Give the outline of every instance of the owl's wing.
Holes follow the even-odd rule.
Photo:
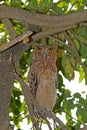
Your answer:
[[[36,95],[38,84],[37,76],[35,72],[35,70],[33,64],[33,62],[30,67],[28,78],[29,84],[29,86],[31,90],[32,95],[35,97],[36,97]]]
[[[55,86],[57,90],[58,87],[58,78],[56,73],[55,82]]]

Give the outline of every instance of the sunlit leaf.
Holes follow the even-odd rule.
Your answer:
[[[72,40],[74,41],[77,51],[78,50],[80,49],[80,45],[78,41],[76,39]]]
[[[64,57],[63,55],[62,61],[62,65],[64,73],[65,76],[70,80],[74,78],[74,69],[73,69],[75,65],[75,61],[73,57],[68,57],[66,54]]]

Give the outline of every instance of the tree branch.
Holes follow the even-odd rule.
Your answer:
[[[30,24],[32,24],[42,26],[46,26],[50,27],[48,26],[55,27],[63,27],[67,26],[76,25],[82,22],[87,21],[87,10],[81,11],[81,12],[64,15],[56,16],[49,16],[41,14],[36,13],[32,13],[28,11],[21,9],[9,6],[4,5],[0,5],[0,19],[7,18],[20,20],[28,22]]]
[[[43,31],[36,34],[32,36],[32,39],[35,41],[41,38],[45,37],[58,33],[68,30],[72,28],[74,28],[78,25],[72,25],[74,26],[61,27],[55,28],[48,30]]]
[[[10,35],[12,39],[15,39],[17,35],[14,29],[13,25],[9,19],[5,18],[3,18],[2,21],[5,25],[7,29],[8,30]]]
[[[49,128],[49,130],[52,130],[52,128],[49,121],[45,118],[47,124]]]
[[[1,54],[0,57],[0,130],[8,130],[9,124],[9,111],[10,103],[11,95],[13,88],[14,76],[13,71],[13,67],[11,63],[11,55],[8,54],[3,56]]]
[[[0,46],[0,52],[1,52],[7,49],[20,42],[25,38],[30,36],[34,33],[30,31],[27,31],[27,32],[19,36],[13,40],[9,43],[2,44],[2,46]]]

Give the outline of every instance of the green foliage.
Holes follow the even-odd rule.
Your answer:
[[[45,13],[47,11],[45,10],[49,10],[47,9],[52,6],[53,2],[53,0],[29,0],[29,2],[27,6],[27,9],[30,10],[34,11],[35,12],[41,12]]]
[[[11,20],[12,23],[17,34],[19,35],[23,33],[23,31],[24,33],[26,29],[23,23],[23,22],[16,20]]]
[[[11,97],[10,112],[9,114],[11,122],[14,122],[15,126],[19,129],[21,130],[20,127],[20,122],[22,122],[24,117],[27,117],[29,123],[30,121],[30,119],[28,115],[28,112],[26,104],[24,98],[21,88],[20,84],[16,81],[15,80],[14,87]]]
[[[61,61],[62,69],[63,73],[67,79],[68,78],[70,80],[74,78],[74,70],[76,63],[75,58],[69,55],[64,55]]]
[[[58,97],[53,111],[56,115],[58,112],[61,116],[63,112],[65,113],[66,123],[68,130],[77,130],[79,129],[81,125],[83,125],[87,124],[87,96],[86,96],[85,100],[82,96],[82,94],[78,93],[72,94],[72,92],[65,87],[62,75],[58,73],[58,82],[59,80],[57,93]],[[66,14],[74,12],[78,12],[84,10],[87,6],[87,0],[61,0],[58,2],[54,4],[52,0],[3,0],[5,1],[0,0],[0,2],[4,2],[7,5],[12,6],[30,11],[31,12],[36,12],[48,15],[57,15]],[[58,44],[58,61],[57,61],[59,73],[61,71],[63,75],[66,79],[70,81],[74,79],[75,75],[75,71],[76,69],[79,73],[79,82],[82,82],[85,78],[85,82],[87,85],[87,76],[84,71],[83,69],[77,61],[75,56],[70,48],[66,43],[65,45],[66,42],[62,33],[58,34],[57,34],[55,38],[58,39],[57,46]],[[21,88],[21,87],[17,81],[15,81],[14,89],[11,96],[11,103],[9,113],[10,120],[14,123],[18,130],[21,130],[20,126],[20,122],[22,122],[23,118],[27,118],[27,121],[29,125],[31,122],[30,117],[29,119],[27,107],[25,102]],[[79,25],[74,29],[70,30],[70,35],[71,39],[73,42],[82,61],[81,61],[87,68],[87,23],[85,22],[84,21],[83,25]],[[21,75],[25,81],[27,79],[26,75],[28,72],[29,67],[32,62],[33,52],[33,47],[31,47],[28,51],[24,52],[24,53],[20,61],[20,69]],[[5,26],[1,20],[0,22],[0,45],[11,40],[11,38]],[[25,21],[11,20],[12,23],[17,34],[19,35],[24,33],[26,29],[24,22]],[[55,44],[53,39],[49,37],[50,38],[46,38],[46,43],[49,45]],[[60,126],[58,126],[54,121],[54,129],[57,130],[61,130]],[[76,120],[72,115],[73,115],[73,111],[75,111]],[[38,43],[42,42],[38,39]]]
[[[11,5],[17,7],[21,7],[22,1],[20,0],[11,0]]]
[[[0,45],[2,45],[2,43],[8,42],[10,39],[10,37],[7,30],[6,29],[4,24],[0,21]]]

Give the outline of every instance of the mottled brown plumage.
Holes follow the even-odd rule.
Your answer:
[[[29,85],[31,89],[31,91],[33,95],[36,99],[41,107],[44,107],[49,110],[52,110],[55,104],[56,98],[56,89],[58,84],[57,83],[57,66],[56,68],[57,52],[56,54],[57,47],[55,45],[51,46],[47,45],[35,45],[34,55],[32,63],[30,67],[29,75],[28,79],[29,81]]]

